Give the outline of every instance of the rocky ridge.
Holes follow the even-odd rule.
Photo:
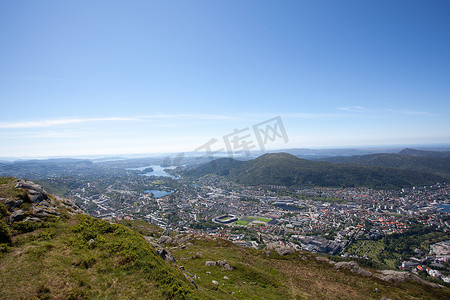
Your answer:
[[[19,179],[12,182],[14,184],[14,188],[23,192],[19,197],[0,198],[0,202],[7,208],[10,214],[9,217],[9,223],[12,224],[15,222],[24,221],[40,222],[43,218],[51,216],[58,216],[63,212],[70,214],[76,214],[85,213],[80,207],[76,205],[74,201],[70,199],[53,195],[49,195],[41,186],[32,182],[21,179]]]

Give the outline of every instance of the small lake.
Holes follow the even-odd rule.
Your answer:
[[[156,190],[144,190],[144,193],[151,193],[153,194],[155,198],[160,198],[170,194],[174,192],[173,191],[167,192],[168,191]]]
[[[165,171],[167,169],[175,169],[176,167],[177,166],[163,167],[162,167],[158,165],[151,165],[149,166],[140,167],[136,168],[127,168],[127,170],[131,170],[142,171],[148,168],[152,168],[153,170],[152,172],[148,172],[144,174],[139,174],[142,176],[154,176],[169,177],[173,179],[178,179],[178,178],[170,174]]]
[[[442,204],[438,206],[437,209],[438,211],[443,212],[450,212],[450,204]]]

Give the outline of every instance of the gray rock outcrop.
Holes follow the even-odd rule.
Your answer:
[[[418,276],[414,274],[408,272],[389,270],[383,270],[373,276],[384,281],[393,282],[398,282],[411,281],[416,282],[432,287],[440,287],[438,284],[432,283],[424,280]]]
[[[27,193],[29,198],[32,203],[38,203],[44,200],[48,199],[48,195],[45,191],[41,186],[29,181],[25,181],[25,180],[20,179],[16,181],[16,183],[15,188],[28,189]]]
[[[160,244],[170,244],[174,241],[173,240],[170,236],[162,236],[158,239],[157,243]]]
[[[357,262],[353,261],[349,261],[351,262],[340,262],[336,263],[334,268],[336,269],[340,269],[342,268],[347,269],[354,273],[365,276],[373,276],[373,273],[364,269],[359,266]]]

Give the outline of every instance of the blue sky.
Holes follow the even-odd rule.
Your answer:
[[[110,1],[0,1],[0,156],[65,156],[193,151],[215,137],[219,141],[235,129],[243,129],[280,115],[290,141],[274,140],[267,148],[372,146],[406,144],[450,144],[450,1],[209,1]]]

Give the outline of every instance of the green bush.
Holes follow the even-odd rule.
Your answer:
[[[0,177],[0,184],[6,184],[11,182],[15,180],[15,178],[11,177]]]
[[[15,222],[12,226],[13,229],[19,231],[17,232],[24,233],[31,232],[40,227],[41,225],[36,222],[28,221],[25,221],[21,222]]]
[[[6,243],[10,244],[12,235],[10,230],[8,226],[4,221],[0,221],[0,243]]]
[[[0,243],[0,253],[4,253],[8,252],[8,245],[5,243]]]
[[[2,218],[6,216],[8,216],[9,212],[8,214],[8,210],[6,206],[2,204],[0,204],[0,218]]]

